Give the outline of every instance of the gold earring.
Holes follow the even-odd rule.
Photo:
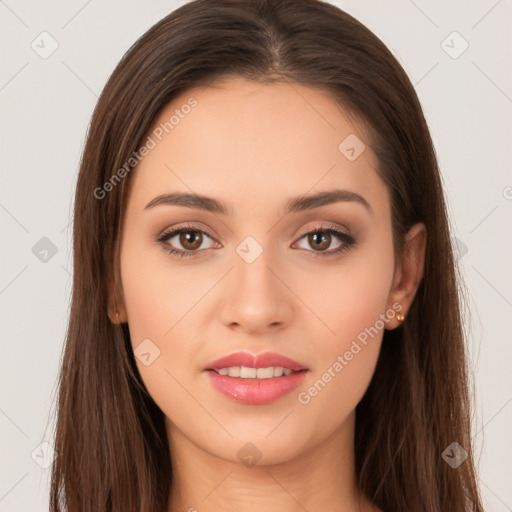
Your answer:
[[[405,316],[403,314],[399,313],[397,313],[396,317],[399,322],[403,322],[405,318]]]

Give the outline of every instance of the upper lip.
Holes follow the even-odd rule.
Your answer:
[[[281,367],[291,369],[297,371],[309,369],[298,362],[277,353],[267,352],[255,355],[247,352],[237,352],[218,359],[208,364],[205,370],[215,370],[232,367],[242,367],[256,368]]]

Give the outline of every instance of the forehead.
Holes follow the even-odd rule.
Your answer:
[[[282,196],[294,196],[331,188],[345,188],[370,195],[381,192],[383,186],[376,172],[377,162],[361,129],[331,97],[321,90],[296,84],[284,83],[260,84],[240,78],[231,78],[212,86],[189,89],[178,96],[160,111],[147,135],[155,145],[136,167],[131,178],[130,202],[140,210],[156,195],[176,191],[204,194],[226,199],[235,212],[252,206],[282,202]]]

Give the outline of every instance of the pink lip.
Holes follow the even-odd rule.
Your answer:
[[[293,360],[275,353],[264,353],[256,356],[245,352],[239,352],[219,359],[209,364],[205,369],[212,385],[219,391],[229,398],[248,405],[261,405],[271,403],[295,389],[302,383],[309,369]],[[265,379],[245,379],[220,375],[213,370],[236,366],[242,366],[254,368],[281,367],[291,369],[297,372],[290,375]]]
[[[275,353],[267,352],[256,355],[251,354],[247,352],[238,352],[211,362],[204,370],[217,370],[223,368],[241,366],[253,368],[282,367],[298,371],[303,370],[307,370],[308,368],[293,360],[284,356]]]

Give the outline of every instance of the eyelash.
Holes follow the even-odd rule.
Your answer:
[[[338,248],[327,251],[307,251],[313,253],[315,257],[331,257],[349,250],[355,246],[357,242],[353,237],[336,228],[325,226],[320,226],[302,235],[299,239],[300,240],[308,235],[316,233],[323,233],[334,234],[342,243]],[[180,257],[197,257],[200,251],[179,250],[168,246],[166,242],[177,234],[184,232],[188,232],[192,231],[206,235],[213,240],[213,237],[206,232],[191,225],[184,225],[155,237],[155,241],[159,243],[167,253]]]

